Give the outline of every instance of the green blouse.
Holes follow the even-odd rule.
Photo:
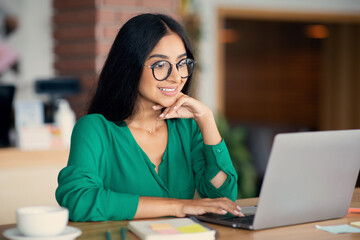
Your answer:
[[[237,194],[237,176],[224,141],[216,145],[204,145],[200,130],[196,123],[193,119],[176,119],[166,120],[168,128],[168,143],[157,173],[154,165],[136,142],[125,122],[113,122],[106,120],[101,114],[90,114],[79,119],[73,130],[68,165],[59,173],[58,180],[59,185],[56,191],[56,198],[59,204],[69,209],[70,219],[74,221],[99,221],[132,219],[136,212],[140,196],[148,196],[187,199],[192,199],[196,188],[200,196],[210,198],[227,197],[235,201]],[[224,171],[228,176],[223,185],[218,189],[213,186],[210,181],[220,170]]]

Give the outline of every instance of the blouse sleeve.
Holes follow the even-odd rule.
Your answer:
[[[200,130],[194,120],[193,122],[192,130],[193,132],[192,145],[191,147],[192,163],[194,171],[197,191],[202,198],[206,197],[211,198],[227,197],[235,202],[237,195],[237,174],[233,166],[228,150],[223,139],[218,145],[207,145],[203,143],[203,139]],[[223,184],[218,189],[210,182],[220,171],[227,173],[227,178]]]
[[[59,204],[69,209],[69,218],[73,221],[94,221],[117,220],[132,219],[135,215],[139,200],[139,196],[135,195],[116,192],[104,188],[102,179],[99,172],[102,159],[106,159],[106,147],[107,141],[105,137],[106,133],[106,129],[103,122],[99,118],[95,118],[91,116],[85,116],[77,122],[72,133],[70,153],[68,164],[59,174],[58,179],[58,187],[56,191],[56,198]]]

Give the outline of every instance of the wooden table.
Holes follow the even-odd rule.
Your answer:
[[[360,233],[352,234],[332,234],[315,228],[316,223],[317,224],[322,226],[333,225],[347,224],[354,221],[360,221],[360,213],[349,213],[346,217],[339,219],[318,222],[302,224],[291,226],[256,231],[237,229],[212,224],[208,224],[219,232],[219,240],[230,240],[234,239],[249,240],[286,240],[314,239],[318,240],[329,239],[353,240],[360,239]],[[110,230],[113,240],[120,240],[120,230],[122,226],[127,227],[129,221],[111,221],[107,222],[70,222],[69,225],[81,229],[83,233],[77,240],[106,240],[106,236],[105,231]],[[356,188],[354,192],[351,204],[351,207],[360,208],[360,188]],[[257,204],[257,198],[253,198],[251,199],[236,200],[240,206],[247,206]],[[15,227],[15,224],[10,224],[8,225],[0,225],[0,232],[2,233],[6,229]],[[132,232],[128,232],[126,240],[140,240]],[[6,239],[1,234],[0,240]]]

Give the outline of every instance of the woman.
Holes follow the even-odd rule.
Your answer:
[[[191,77],[195,64],[188,39],[183,29],[175,20],[163,15],[143,14],[130,19],[120,30],[114,42],[99,78],[98,87],[89,109],[89,114],[80,119],[74,127],[68,164],[59,174],[59,185],[55,195],[60,205],[69,208],[70,219],[74,221],[98,221],[171,216],[183,217],[187,214],[202,214],[208,212],[223,214],[228,212],[242,217],[241,208],[234,203],[237,193],[237,176],[225,145],[217,129],[213,114],[209,108],[200,102],[186,95],[191,81]],[[195,188],[203,199],[193,199]]]

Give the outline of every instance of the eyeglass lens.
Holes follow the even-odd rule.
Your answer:
[[[166,79],[170,76],[172,69],[172,64],[166,60],[162,60],[152,65],[153,74],[156,79],[161,81]],[[186,59],[181,60],[178,64],[177,62],[176,67],[182,79],[190,76],[192,73],[194,69],[195,64],[194,60],[186,58],[188,59]]]

